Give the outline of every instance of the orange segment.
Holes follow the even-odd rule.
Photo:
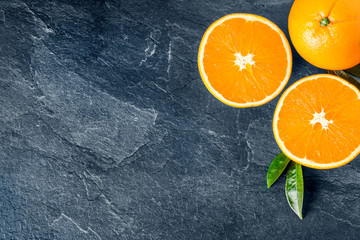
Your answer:
[[[277,142],[284,154],[293,160],[305,166],[322,169],[333,168],[341,166],[347,163],[356,157],[360,152],[360,91],[355,87],[344,80],[338,77],[326,74],[321,74],[303,78],[288,88],[281,97],[275,111],[273,125],[274,134]]]
[[[236,107],[248,107],[261,105],[269,101],[277,96],[285,86],[291,74],[292,58],[290,47],[288,41],[283,33],[275,24],[264,18],[259,16],[248,14],[230,14],[214,22],[207,30],[204,35],[200,45],[198,59],[199,71],[205,85],[212,94],[221,101],[229,105]]]

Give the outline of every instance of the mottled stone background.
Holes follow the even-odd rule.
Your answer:
[[[212,22],[228,13],[241,12],[257,14],[274,21],[288,36],[287,18],[293,0],[228,0],[224,1],[142,0],[90,0],[86,1],[2,0],[0,6],[0,239],[144,239],[203,240],[220,239],[356,239],[360,232],[360,158],[339,169],[321,171],[304,168],[305,185],[304,220],[299,220],[289,207],[284,196],[284,176],[270,189],[266,189],[266,171],[271,160],[280,152],[272,133],[272,117],[278,98],[258,108],[238,109],[227,106],[217,100],[207,91],[200,78],[197,67],[197,51],[203,33]],[[293,49],[294,65],[290,84],[305,76],[325,72],[306,63]]]

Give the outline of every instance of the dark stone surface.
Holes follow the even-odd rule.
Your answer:
[[[237,239],[356,239],[360,231],[360,159],[338,169],[322,171],[304,168],[305,182],[304,220],[300,221],[288,206],[284,192],[284,177],[267,191],[265,178],[268,165],[280,150],[273,137],[271,123],[273,114],[278,98],[258,108],[238,109],[227,106],[215,99],[206,89],[199,76],[197,66],[197,51],[203,33],[212,22],[228,13],[243,12],[261,15],[273,21],[287,34],[287,17],[293,0],[241,0],[237,1],[125,0],[82,1],[64,0],[55,1],[6,0],[0,2],[0,239]],[[309,65],[294,51],[294,66],[290,84],[303,77],[324,71]]]

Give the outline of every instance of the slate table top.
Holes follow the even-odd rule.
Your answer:
[[[260,107],[244,109],[233,108],[218,101],[207,91],[200,78],[197,67],[197,52],[202,35],[212,22],[228,13],[243,12],[264,16],[278,25],[288,37],[287,19],[293,0],[227,0],[223,1],[157,0],[90,0],[86,1],[6,0],[0,3],[0,239],[189,239],[358,239],[360,231],[360,158],[343,167],[331,170],[316,170],[304,168],[305,189],[304,220],[299,220],[289,207],[285,198],[283,177],[270,189],[266,189],[266,170],[272,159],[280,152],[272,133],[272,118],[278,98]],[[326,72],[308,64],[293,50],[293,71],[288,86],[304,76]]]

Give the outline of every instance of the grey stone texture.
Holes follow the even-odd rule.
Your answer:
[[[252,13],[266,17],[278,25],[288,37],[287,19],[293,0],[239,0],[235,1],[175,0],[56,0],[3,0],[0,4],[0,239],[59,239],[70,240],[111,239],[138,240],[142,239],[201,240],[220,239],[358,239],[360,232],[360,158],[341,168],[330,170],[316,170],[304,168],[305,187],[304,220],[299,220],[289,207],[285,198],[283,177],[270,189],[266,189],[266,171],[271,161],[280,151],[272,134],[272,117],[279,97],[258,108],[238,109],[225,105],[214,98],[206,89],[199,75],[197,65],[197,52],[202,35],[212,22],[227,14],[237,12]],[[293,71],[288,86],[304,76],[326,72],[308,64],[293,50]]]

